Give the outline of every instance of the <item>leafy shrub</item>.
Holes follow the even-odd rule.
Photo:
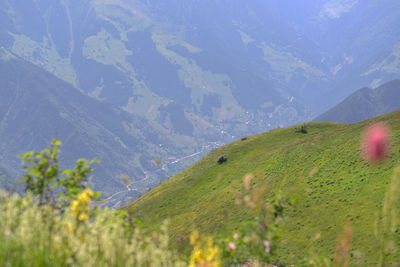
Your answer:
[[[298,127],[295,128],[295,132],[298,133],[300,133],[307,134],[308,130],[307,132],[307,126],[304,124],[302,125],[298,128]]]
[[[220,156],[217,162],[219,163],[217,164],[222,164],[226,162],[227,160],[227,159],[226,155],[221,155],[223,156]]]
[[[25,185],[25,191],[33,194],[39,200],[39,205],[50,204],[58,208],[62,208],[68,206],[73,199],[74,199],[86,188],[87,178],[93,171],[90,165],[100,160],[94,158],[91,162],[84,159],[78,159],[75,168],[72,169],[60,170],[58,158],[59,147],[62,143],[54,138],[51,143],[51,147],[38,152],[33,151],[25,153],[19,156],[23,161],[23,170],[27,172],[21,180]],[[98,199],[102,193],[96,192],[91,196]],[[57,191],[59,193],[55,195]]]

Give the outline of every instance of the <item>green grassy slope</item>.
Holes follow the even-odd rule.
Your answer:
[[[286,196],[291,196],[297,199],[295,206],[288,214],[288,219],[283,227],[284,240],[279,249],[279,258],[286,262],[294,262],[306,254],[312,245],[317,252],[327,255],[332,255],[338,235],[342,232],[344,225],[349,222],[353,228],[352,264],[359,266],[377,262],[377,244],[374,234],[374,224],[393,175],[394,167],[400,164],[399,144],[400,140],[400,112],[394,112],[370,120],[351,125],[347,124],[325,123],[316,122],[307,124],[308,134],[295,133],[295,127],[280,129],[249,137],[245,140],[239,140],[215,150],[189,168],[167,180],[125,208],[133,214],[142,218],[145,226],[148,230],[156,229],[165,218],[171,218],[170,230],[173,238],[180,236],[187,237],[192,230],[197,229],[204,233],[219,234],[230,234],[243,222],[251,218],[247,211],[235,205],[235,190],[241,190],[243,175],[251,173],[256,176],[256,183],[267,182],[270,195],[281,189]],[[379,166],[369,166],[360,157],[360,137],[365,127],[375,121],[385,121],[392,129],[394,147],[390,159]],[[216,161],[224,153],[229,160],[220,166]],[[316,167],[320,170],[311,178],[308,173]],[[309,241],[320,232],[321,238],[314,242]]]

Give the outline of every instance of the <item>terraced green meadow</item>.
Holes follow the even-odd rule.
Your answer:
[[[124,209],[133,215],[139,217],[145,230],[150,231],[159,227],[165,219],[170,218],[170,233],[175,246],[184,252],[191,232],[196,229],[202,233],[229,237],[241,225],[252,218],[251,212],[235,204],[236,195],[242,190],[243,177],[251,172],[255,177],[253,183],[255,187],[265,183],[268,189],[267,198],[281,189],[285,196],[294,198],[296,202],[293,208],[288,211],[282,234],[283,239],[278,248],[277,262],[288,264],[296,262],[313,252],[319,255],[333,256],[338,238],[346,225],[351,225],[353,233],[350,253],[351,259],[350,266],[375,266],[380,258],[382,236],[384,232],[382,210],[385,197],[390,187],[394,196],[399,193],[392,183],[395,168],[400,165],[400,110],[389,114],[355,124],[342,124],[318,122],[306,124],[307,134],[296,132],[296,126],[274,130],[242,139],[215,150],[189,168],[165,181]],[[383,163],[372,166],[366,163],[360,155],[360,142],[363,131],[367,126],[378,121],[386,123],[392,130],[392,147],[390,157]],[[391,206],[393,227],[397,229],[391,246],[400,248],[399,221],[395,221],[395,216],[400,214],[400,202]],[[388,258],[389,262],[400,262],[400,257],[393,253]],[[228,161],[222,164],[216,163],[221,155],[226,155]]]

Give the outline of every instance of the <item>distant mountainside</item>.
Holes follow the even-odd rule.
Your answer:
[[[277,129],[233,142],[213,151],[190,167],[165,181],[125,208],[131,215],[141,219],[146,230],[151,231],[157,228],[169,217],[171,240],[178,240],[170,245],[187,251],[191,231],[197,230],[204,235],[230,236],[241,226],[246,225],[253,217],[246,205],[238,206],[236,200],[239,192],[244,192],[243,179],[248,174],[254,174],[252,184],[258,191],[265,185],[267,192],[265,201],[278,191],[297,200],[293,209],[288,210],[288,219],[284,222],[281,235],[284,240],[278,246],[276,258],[270,262],[280,262],[282,266],[288,266],[294,262],[298,262],[313,249],[316,255],[333,255],[338,237],[342,235],[344,226],[350,223],[353,230],[350,251],[354,252],[354,256],[350,258],[349,266],[375,266],[380,256],[379,243],[374,233],[381,210],[394,173],[400,162],[400,110],[386,115],[352,125],[322,122],[306,123],[307,134],[296,131],[297,126]],[[386,123],[392,130],[393,146],[391,158],[381,165],[371,166],[365,163],[360,154],[360,137],[367,126],[378,121]],[[396,202],[389,210],[399,212],[400,203]],[[217,163],[222,154],[228,160],[222,164]],[[258,202],[261,194],[255,194],[253,201]],[[391,262],[400,262],[399,253]]]
[[[336,104],[358,88],[367,85],[376,86],[400,76],[400,0],[306,0],[302,1],[282,0],[202,0],[171,0],[159,1],[137,0],[87,0],[75,1],[53,0],[26,0],[22,1],[0,0],[0,45],[17,56],[51,73],[69,84],[72,96],[78,91],[126,113],[111,120],[115,123],[131,119],[141,121],[153,130],[134,127],[147,145],[138,146],[134,165],[141,170],[135,179],[150,179],[148,188],[158,183],[159,177],[166,178],[167,174],[155,177],[146,170],[151,169],[150,156],[145,152],[149,145],[164,150],[163,162],[179,162],[180,166],[171,163],[168,168],[178,170],[191,163],[198,152],[206,151],[218,144],[230,142],[239,137],[310,120],[317,114]],[[167,141],[160,142],[147,133],[154,130]],[[57,119],[52,114],[44,113],[47,120]],[[58,89],[48,83],[47,93]],[[102,109],[104,105],[93,104],[93,109]],[[41,147],[36,138],[31,140],[36,147]],[[93,110],[93,114],[101,114],[102,110]]]
[[[190,1],[174,0],[159,1],[131,0],[34,1],[28,0],[22,2],[0,0],[0,44],[21,57],[47,70],[95,98],[122,107],[130,113],[142,116],[175,132],[210,141],[224,140],[228,137],[246,135],[311,119],[313,115],[337,103],[359,87],[372,84],[376,85],[400,76],[400,2],[396,0],[373,0],[369,1],[351,0],[308,0],[297,2],[286,0],[263,1],[219,0]]]
[[[313,121],[323,121],[345,123],[354,123],[381,115],[390,112],[397,110],[400,110],[400,80],[395,80],[373,89],[367,88],[363,88],[355,92],[340,103],[331,109],[314,119]]]
[[[64,143],[61,149],[61,161],[65,166],[72,167],[79,157],[90,159],[95,157],[100,158],[102,162],[93,166],[95,170],[92,181],[96,189],[104,191],[106,196],[122,191],[126,202],[128,197],[136,198],[143,189],[153,186],[185,166],[177,159],[186,153],[188,155],[197,151],[196,141],[176,136],[136,115],[130,114],[108,103],[102,103],[80,92],[67,83],[44,70],[17,57],[3,48],[0,48],[0,171],[15,179],[21,175],[21,161],[16,155],[31,150],[42,150],[48,146],[52,138],[56,137]],[[121,180],[123,174],[129,176],[133,183],[129,192]],[[159,167],[153,159],[156,157],[160,158]],[[168,164],[175,160],[177,164]]]

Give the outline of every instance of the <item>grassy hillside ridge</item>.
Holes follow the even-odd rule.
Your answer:
[[[325,121],[345,123],[354,123],[371,118],[400,109],[400,102],[397,100],[400,99],[400,80],[393,80],[382,85],[374,89],[371,89],[366,87],[358,90],[352,94],[340,103],[313,120],[315,121]]]
[[[400,162],[399,150],[400,136],[400,111],[389,114],[355,124],[346,124],[315,122],[307,124],[308,134],[297,133],[294,126],[248,137],[246,140],[239,140],[215,150],[189,168],[167,180],[124,209],[141,218],[144,226],[149,230],[156,229],[166,217],[171,219],[171,233],[173,238],[180,237],[186,240],[192,230],[197,229],[204,233],[221,234],[229,234],[249,217],[248,211],[235,205],[235,190],[241,190],[243,175],[250,173],[256,175],[255,183],[267,183],[270,196],[278,190],[297,199],[296,207],[290,211],[288,219],[283,229],[284,241],[279,249],[278,258],[287,263],[293,262],[308,253],[310,247],[314,247],[317,253],[332,255],[338,234],[342,232],[344,225],[349,222],[353,228],[352,253],[352,265],[377,263],[377,244],[374,234],[375,220],[381,209],[383,200],[393,175],[393,170]],[[360,138],[364,128],[375,121],[383,121],[391,127],[393,138],[393,154],[389,160],[378,166],[370,166],[360,158]],[[220,166],[217,161],[221,155],[226,155],[229,160]],[[308,174],[317,168],[318,172],[311,178]],[[309,242],[317,234],[321,235],[320,239]],[[183,248],[185,242],[176,244]]]

